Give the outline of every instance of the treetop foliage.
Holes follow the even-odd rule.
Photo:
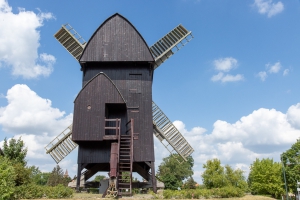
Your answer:
[[[163,161],[159,167],[157,175],[162,182],[164,182],[166,190],[167,189],[176,189],[179,187],[181,188],[183,184],[183,180],[188,178],[193,175],[193,170],[192,170],[194,163],[194,159],[190,156],[189,156],[186,162],[179,163],[178,160],[182,158],[177,154],[172,154],[167,157],[163,159]]]
[[[250,172],[248,178],[248,182],[250,189],[253,194],[263,194],[267,195],[268,194],[278,198],[282,194],[284,194],[282,176],[282,167],[281,163],[274,162],[273,159],[266,158],[261,160],[257,158],[253,163],[250,168]]]
[[[27,154],[27,148],[26,148],[24,143],[21,139],[21,137],[17,140],[13,138],[9,140],[9,143],[5,137],[4,141],[3,150],[4,156],[8,158],[10,160],[16,163],[20,163],[24,166],[25,166],[27,162],[26,162],[25,158]]]
[[[47,183],[47,185],[52,186],[56,186],[60,184],[65,185],[63,186],[67,186],[70,181],[71,181],[70,177],[64,177],[64,173],[62,169],[58,164],[52,171],[49,176]]]
[[[221,166],[221,161],[218,159],[211,159],[213,160],[209,160],[202,166],[205,170],[202,175],[203,184],[209,189],[216,188],[221,188],[230,186],[231,187],[235,187],[239,188],[243,190],[247,190],[247,184],[242,170],[238,169],[236,170],[232,169],[229,165],[224,166],[226,167]]]
[[[296,185],[297,181],[300,181],[300,172],[299,174],[300,168],[300,139],[298,139],[291,147],[291,148],[286,151],[287,152],[282,153],[281,158],[285,169],[287,185],[288,185],[288,190],[294,193],[298,192],[297,191],[297,189]]]

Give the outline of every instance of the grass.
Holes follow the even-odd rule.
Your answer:
[[[97,200],[102,199],[110,200],[112,199],[106,198],[102,198],[102,194],[98,194],[82,193],[74,193],[74,197],[70,199],[56,199],[59,200]],[[221,198],[207,199],[210,200],[274,200],[274,199],[269,197],[256,195],[245,195],[244,197],[238,198],[225,198],[219,199]],[[122,200],[138,200],[149,199],[153,199],[153,196],[148,194],[138,194],[131,197],[123,197]],[[44,199],[35,199],[38,200],[48,200],[43,198]]]

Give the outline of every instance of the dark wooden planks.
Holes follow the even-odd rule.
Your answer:
[[[104,125],[105,111],[106,103],[114,103],[125,104],[124,100],[115,86],[108,77],[103,74],[99,74],[82,89],[75,100],[74,105],[74,111],[73,124],[72,137],[73,141],[102,141],[104,134]]]
[[[89,41],[86,46],[84,50],[80,59],[79,58],[80,62],[99,61],[154,61],[149,49],[145,41],[139,33],[135,28],[129,21],[119,14],[115,14],[109,18],[98,28]]]
[[[122,118],[122,125],[121,130],[123,133],[125,129],[124,120],[127,121],[132,118],[135,120],[134,132],[139,133],[139,139],[134,141],[134,161],[154,161],[153,127],[152,114],[152,72],[149,63],[88,63],[86,69],[85,75],[82,82],[88,83],[83,90],[87,90],[88,85],[94,85],[95,90],[91,90],[85,92],[81,91],[79,95],[80,97],[84,93],[82,102],[103,102],[106,98],[105,103],[113,103],[114,98],[108,97],[111,95],[117,96],[115,90],[112,90],[113,87],[106,87],[111,84],[108,84],[100,86],[95,86],[100,83],[95,81],[99,79],[100,73],[105,74],[113,83],[120,92],[126,103],[126,110],[124,114],[124,109],[117,109],[121,113],[115,112],[111,113],[111,115],[105,117],[112,118]],[[88,123],[92,120],[81,113],[79,118],[77,114],[85,110],[86,103],[81,103],[82,108],[78,108],[77,103],[79,96],[75,101],[74,119],[81,118],[82,122],[79,122],[80,134],[74,126],[73,131],[77,135],[74,139],[79,141],[91,140],[102,141],[104,133],[101,130],[102,122],[105,116],[105,106],[101,106],[97,107],[99,115],[96,117],[98,121],[94,121],[91,123],[98,123],[99,127]],[[79,135],[87,133],[90,135],[84,137]],[[89,126],[93,126],[98,128],[89,128]],[[99,135],[100,136],[95,138],[93,137]]]

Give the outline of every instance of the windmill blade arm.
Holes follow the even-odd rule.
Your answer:
[[[178,130],[168,118],[157,105],[153,102],[152,103],[153,122],[154,134],[160,141],[170,152],[171,153],[172,153],[174,149],[185,161],[187,161],[187,157],[191,155],[192,154],[194,150],[191,146]],[[168,144],[166,146],[164,143],[165,140]],[[167,147],[171,146],[171,150]]]
[[[54,36],[58,41],[60,43],[61,43],[64,48],[77,60],[79,59],[81,55],[86,44],[85,40],[68,24],[64,24],[66,25],[62,25],[62,26]]]
[[[186,29],[181,25],[179,25],[176,27],[166,35],[155,43],[154,45],[150,47],[150,50],[155,59],[155,69],[159,66],[175,53],[181,49],[184,46],[193,38],[192,33],[192,32]]]
[[[45,147],[46,153],[51,155],[51,156],[55,161],[57,164],[63,159],[78,146],[77,144],[72,141],[72,124],[68,127],[53,140]]]

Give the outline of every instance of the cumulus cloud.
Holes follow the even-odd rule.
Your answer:
[[[45,13],[41,12],[37,14],[31,11],[27,11],[23,8],[19,8],[18,13],[14,13],[6,0],[0,0],[0,19],[1,23],[0,28],[0,67],[6,66],[11,68],[13,76],[20,76],[26,79],[35,78],[41,76],[49,76],[53,70],[53,65],[55,62],[55,57],[46,53],[38,54],[38,49],[40,45],[40,33],[38,29],[43,26],[43,21],[55,18],[52,13]]]
[[[290,106],[287,112],[283,113],[274,109],[259,108],[246,116],[244,116],[234,123],[230,123],[222,120],[218,120],[214,123],[212,132],[208,133],[206,129],[202,127],[197,127],[187,130],[184,123],[181,121],[174,121],[173,123],[191,145],[195,151],[192,155],[195,161],[194,168],[194,179],[199,182],[201,182],[201,174],[203,171],[202,165],[209,159],[217,158],[221,160],[222,164],[228,164],[236,169],[238,168],[244,170],[246,177],[249,172],[249,166],[257,158],[274,158],[275,161],[279,159],[280,154],[291,146],[300,136],[300,103]],[[162,158],[167,156],[168,152],[164,148],[157,140],[156,143],[156,158],[162,159]],[[161,155],[163,151],[165,154]]]
[[[300,129],[300,103],[298,103],[298,104],[290,106],[287,113],[287,118],[290,124],[295,128]]]
[[[236,68],[238,63],[239,62],[235,59],[231,57],[226,57],[228,58],[221,58],[213,61],[214,63],[215,69],[219,71],[229,72],[232,69]]]
[[[238,61],[235,59],[231,57],[225,57],[227,58],[222,58],[214,60],[213,62],[215,70],[219,71],[218,74],[212,76],[211,79],[214,83],[215,82],[219,81],[223,83],[228,82],[235,82],[239,81],[244,80],[244,76],[241,74],[233,75],[229,74],[225,74],[228,72],[233,69],[237,68],[238,64]]]
[[[56,136],[68,126],[72,123],[72,114],[66,115],[66,113],[52,106],[51,100],[40,97],[26,85],[17,84],[7,91],[6,98],[8,102],[6,106],[0,108],[0,124],[3,131],[15,138],[23,137],[22,138],[28,149],[27,157],[26,159],[30,161],[29,164],[38,166],[42,170],[47,171],[51,171],[56,164],[49,155],[46,155],[44,147]],[[4,145],[2,140],[0,146]],[[76,162],[75,158],[74,162]]]
[[[49,134],[58,133],[57,130],[62,130],[71,123],[72,119],[72,114],[65,116],[65,112],[61,111],[57,108],[53,108],[51,104],[51,100],[43,98],[39,96],[26,85],[18,84],[9,89],[6,96],[8,103],[7,107],[0,107],[0,124],[5,132],[18,134],[27,133],[38,135],[45,133]]]
[[[267,73],[264,71],[262,71],[258,73],[257,76],[259,76],[262,81],[265,81],[267,77]]]
[[[268,72],[271,73],[278,73],[281,68],[281,66],[280,62],[277,62],[273,65],[268,64],[266,65],[268,69],[269,68]]]
[[[280,13],[284,10],[284,6],[282,2],[280,1],[279,1],[276,3],[273,2],[273,0],[255,0],[254,3],[254,5],[257,9],[260,14],[265,14],[270,18]]]

